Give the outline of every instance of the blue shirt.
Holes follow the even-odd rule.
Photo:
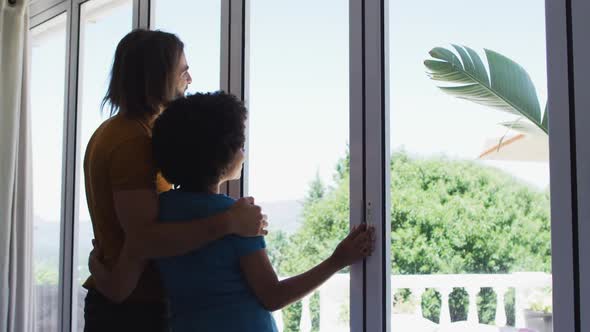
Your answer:
[[[214,242],[200,249],[181,256],[164,258],[156,260],[170,302],[172,315],[171,324],[172,332],[278,332],[275,323],[270,313],[263,308],[249,287],[241,271],[239,258],[265,248],[265,243],[263,237],[246,238],[230,235]],[[160,194],[160,220],[167,223],[186,221],[208,217],[228,209],[234,202],[233,198],[223,195],[183,192],[176,189]]]

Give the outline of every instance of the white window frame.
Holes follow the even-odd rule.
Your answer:
[[[575,164],[575,152],[572,148],[573,136],[573,104],[569,96],[570,84],[569,62],[568,55],[568,31],[567,0],[546,0],[547,67],[549,127],[551,212],[552,264],[553,288],[553,322],[555,331],[574,332],[579,332],[578,327],[579,307],[575,299],[579,295],[575,282],[575,263],[574,249],[577,245],[575,236],[577,220],[577,203]]]
[[[221,39],[220,84],[221,90],[233,94],[243,101],[246,107],[248,107],[249,79],[249,23],[250,14],[249,3],[245,0],[221,0]],[[236,198],[247,196],[248,180],[247,176],[249,164],[248,159],[248,143],[249,145],[248,133],[249,127],[247,119],[246,128],[246,141],[245,146],[246,156],[246,160],[242,169],[242,175],[239,180],[235,180],[228,182],[225,186],[225,191],[227,195]]]
[[[59,254],[59,263],[58,297],[57,301],[58,309],[58,329],[62,330],[64,321],[71,318],[68,315],[70,303],[68,293],[71,274],[70,265],[66,255],[63,254],[71,251],[71,241],[69,241],[70,230],[67,223],[63,222],[68,218],[68,206],[64,198],[67,194],[67,189],[70,184],[70,179],[68,177],[67,149],[68,137],[67,138],[69,116],[68,107],[68,83],[70,71],[70,54],[71,32],[69,28],[71,25],[72,16],[70,4],[65,2],[59,3],[53,2],[46,4],[51,7],[39,12],[36,16],[30,18],[30,29],[40,26],[63,14],[66,14],[66,48],[65,53],[67,57],[65,66],[64,107],[63,128],[64,132],[62,135],[63,139],[62,181],[62,188],[61,193],[62,197],[60,209],[60,230],[59,239],[60,243]],[[37,10],[34,6],[39,6],[38,2],[31,5],[31,11]]]
[[[365,222],[375,227],[376,240],[374,253],[363,263],[355,264],[351,269],[351,302],[350,313],[351,331],[376,332],[391,331],[391,263],[390,253],[391,249],[390,194],[389,83],[388,43],[388,0],[350,0],[350,24],[350,158],[351,188],[350,197],[351,225]]]

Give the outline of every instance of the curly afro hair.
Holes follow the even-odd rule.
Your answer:
[[[165,179],[176,187],[192,191],[208,191],[211,186],[217,184],[233,160],[237,151],[243,148],[245,141],[245,121],[247,117],[247,111],[242,102],[232,95],[221,91],[212,93],[197,93],[171,102],[166,109],[155,121],[152,134],[152,143],[154,159],[157,168]]]

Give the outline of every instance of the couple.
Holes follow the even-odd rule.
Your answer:
[[[221,183],[239,178],[244,160],[245,122],[248,113],[242,103],[233,96],[221,92],[183,96],[191,81],[181,41],[175,35],[159,31],[135,30],[122,39],[116,49],[109,87],[103,104],[110,104],[111,116],[94,133],[86,149],[84,167],[87,202],[92,220],[96,247],[89,259],[91,276],[84,285],[89,290],[85,302],[85,331],[220,331],[277,331],[269,311],[277,310],[307,295],[339,270],[369,255],[373,249],[373,230],[362,226],[352,231],[338,246],[329,258],[305,273],[279,281],[265,252],[266,218],[252,198],[233,199],[219,193]]]

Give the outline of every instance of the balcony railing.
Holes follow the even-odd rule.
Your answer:
[[[508,289],[513,288],[515,292],[515,303],[514,307],[515,327],[525,327],[524,309],[528,300],[526,296],[531,290],[551,287],[551,275],[546,273],[529,272],[507,274],[467,274],[445,275],[395,275],[391,277],[392,299],[394,294],[401,289],[409,289],[413,296],[420,301],[425,290],[433,289],[441,294],[441,307],[439,321],[440,326],[452,324],[449,306],[449,296],[454,289],[461,288],[467,292],[469,300],[467,322],[475,325],[479,323],[476,298],[482,288],[492,288],[497,297],[495,321],[495,326],[507,326],[507,321],[505,303],[505,295]],[[337,274],[319,288],[320,308],[320,332],[349,331],[348,324],[342,321],[342,307],[348,305],[348,292],[350,279],[348,274]],[[310,295],[302,300],[302,310],[300,324],[300,332],[311,332],[312,318],[310,306]],[[280,331],[283,331],[283,323],[281,310],[273,313]],[[416,306],[415,316],[424,320],[421,303]],[[392,326],[396,326],[396,315],[392,315]],[[402,331],[410,330],[400,326]]]

